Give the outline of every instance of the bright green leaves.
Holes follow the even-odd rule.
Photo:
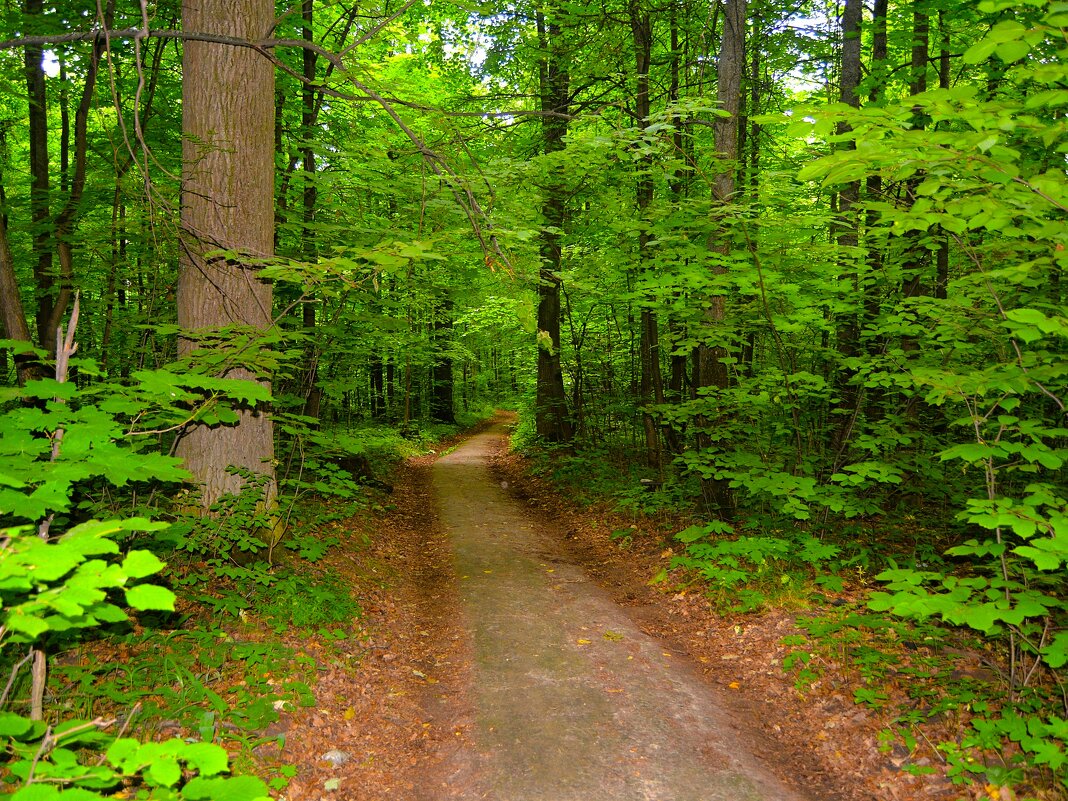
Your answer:
[[[172,787],[182,779],[182,764],[204,777],[216,776],[228,769],[228,760],[225,750],[209,742],[189,743],[176,739],[163,742],[142,743],[134,739],[123,738],[115,741],[106,752],[107,761],[124,775],[134,775],[146,771],[145,777],[155,786]]]
[[[165,588],[153,585],[138,585],[126,590],[126,600],[131,607],[140,610],[151,610],[174,611],[174,594]]]
[[[5,530],[0,571],[0,619],[6,634],[0,642],[29,643],[50,631],[59,632],[86,628],[126,620],[126,615],[108,596],[113,591],[124,590],[128,605],[141,610],[174,610],[174,595],[167,589],[152,585],[133,585],[134,581],[156,573],[164,566],[151,552],[133,550],[119,564],[95,557],[117,554],[119,547],[111,538],[117,534],[159,530],[167,525],[138,519],[121,521],[91,521],[75,527],[57,539],[46,541],[27,528]]]
[[[1043,310],[1036,308],[1018,308],[1008,310],[1005,315],[1006,319],[1005,326],[1011,333],[1013,337],[1025,343],[1029,344],[1043,339],[1050,335],[1054,335],[1068,339],[1068,316],[1054,312],[1055,316],[1049,317]]]
[[[59,746],[46,750],[39,741],[43,728],[15,715],[4,715],[0,720],[0,737],[10,737],[9,747],[16,756],[10,767],[12,774],[25,781],[29,779],[32,764],[32,780],[12,794],[0,794],[5,801],[98,801],[115,797],[113,790],[130,780],[141,786],[137,798],[147,801],[269,801],[269,793],[263,781],[251,776],[224,776],[229,767],[226,751],[215,744],[174,739],[162,742],[141,742],[128,738],[115,739],[106,749],[100,764],[83,764],[70,746],[108,738],[97,730],[95,722],[71,721],[57,728],[53,738]]]
[[[50,514],[70,510],[75,487],[99,477],[116,486],[144,480],[183,481],[189,477],[176,458],[142,450],[142,443],[128,439],[134,423],[163,422],[168,427],[188,417],[188,412],[177,408],[177,404],[188,400],[185,394],[178,398],[157,383],[148,385],[139,380],[135,385],[97,384],[82,389],[48,380],[30,383],[15,397],[45,399],[41,405],[15,405],[0,415],[0,460],[4,465],[4,476],[0,483],[0,519],[37,521]],[[59,387],[64,389],[63,400],[51,399]],[[156,377],[165,371],[150,373]]]
[[[1029,28],[1016,19],[1004,19],[996,23],[988,34],[981,40],[966,50],[962,59],[965,64],[978,64],[995,55],[1003,62],[1010,64],[1017,62],[1025,57],[1036,47],[1042,44],[1050,33],[1055,33],[1055,28],[1064,26],[1063,20],[1067,16],[1057,3],[1052,3],[1048,6],[1051,12],[1043,20],[1043,24],[1035,27]]]
[[[75,526],[58,538],[43,540],[28,527],[0,530],[0,646],[31,643],[52,632],[68,632],[126,620],[126,614],[115,602],[115,594],[124,591],[127,604],[140,610],[174,610],[174,594],[160,586],[133,583],[157,573],[165,566],[153,553],[131,549],[119,561],[115,537],[165,528],[166,524],[137,519],[113,521],[91,521]],[[11,794],[0,794],[0,799],[105,799],[130,779],[142,788],[138,798],[174,801],[191,798],[206,801],[253,801],[267,798],[267,787],[257,778],[219,776],[229,768],[225,750],[215,745],[177,740],[143,743],[130,739],[112,739],[99,721],[68,720],[50,727],[13,713],[0,713],[0,744],[8,754],[9,784],[24,784]],[[83,748],[104,751],[101,759],[91,755],[83,763]]]
[[[900,569],[892,569],[881,573],[875,578],[886,583],[888,591],[878,591],[871,594],[867,607],[877,612],[890,611],[899,616],[921,620],[930,617],[936,617],[955,626],[965,626],[989,635],[999,632],[1005,626],[1020,627],[1029,621],[1063,609],[1065,604],[1055,597],[1030,589],[1015,581],[998,578],[945,576],[939,573]]]
[[[787,591],[814,576],[816,583],[824,584],[823,579],[837,578],[830,575],[821,575],[825,570],[833,573],[837,566],[838,546],[818,539],[808,534],[798,533],[794,537],[733,535],[731,526],[721,521],[712,521],[706,524],[692,526],[676,534],[675,539],[685,545],[685,554],[672,558],[670,568],[684,568],[697,573],[707,582],[709,595],[743,612],[758,608],[769,596]],[[657,579],[661,581],[668,577],[665,570]]]

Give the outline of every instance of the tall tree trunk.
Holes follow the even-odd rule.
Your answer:
[[[662,447],[656,419],[649,408],[652,404],[662,405],[664,401],[663,383],[660,365],[659,329],[656,313],[644,305],[640,315],[640,398],[646,460],[648,466],[658,471],[662,470]],[[629,12],[635,56],[636,78],[635,113],[638,123],[643,129],[650,124],[650,70],[652,46],[652,20],[648,10],[642,8],[639,0],[630,0]],[[637,160],[636,205],[638,224],[638,272],[644,272],[649,256],[648,209],[653,199],[652,154],[648,153]]]
[[[687,355],[678,351],[678,344],[686,335],[685,327],[673,318],[669,318],[667,326],[670,355],[670,369],[665,397],[670,403],[681,403],[685,397],[687,366]],[[672,119],[672,141],[675,157],[680,165],[670,177],[669,184],[672,200],[680,204],[688,192],[691,167],[693,161],[688,142],[683,133],[685,118],[680,114],[673,114]],[[687,9],[684,4],[672,2],[669,19],[671,56],[668,104],[678,103],[680,92],[680,75],[684,52],[679,34],[679,20],[680,4],[685,15]],[[668,450],[677,456],[684,449],[682,432],[669,423],[664,426],[663,434]]]
[[[738,156],[738,118],[741,105],[742,80],[745,64],[745,40],[747,9],[746,0],[726,0],[724,7],[724,27],[717,64],[717,105],[728,114],[716,118],[714,125],[714,144],[719,163],[713,179],[713,201],[720,206],[730,205],[734,196],[736,181],[736,163]],[[695,388],[709,388],[722,391],[729,387],[729,379],[726,362],[727,350],[722,344],[711,345],[702,341],[696,349]],[[726,479],[713,477],[701,483],[706,506],[725,515],[731,514],[732,499]],[[726,296],[721,291],[709,296],[704,316],[705,328],[720,339],[726,323]],[[721,227],[709,237],[708,247],[724,257],[732,250],[728,233]],[[707,419],[698,419],[698,448],[706,450],[712,447],[711,429],[715,422]],[[724,262],[717,262],[712,271],[719,276],[727,273]]]
[[[858,298],[859,282],[858,267],[859,225],[855,209],[860,197],[860,181],[853,181],[842,188],[837,197],[832,233],[838,246],[839,269],[840,307],[836,312],[837,350],[841,360],[847,360],[856,355],[859,343],[859,308],[854,308],[854,299]],[[845,0],[841,25],[842,35],[840,87],[840,102],[854,108],[861,106],[858,91],[861,78],[861,26],[863,6],[862,0]],[[834,375],[838,395],[836,421],[831,435],[832,473],[837,472],[859,415],[861,396],[855,380],[855,370],[840,365]],[[843,122],[838,127],[838,135],[846,135],[852,127]],[[852,143],[845,146],[853,149]]]
[[[888,50],[887,18],[888,14],[888,0],[874,0],[872,18],[872,44],[870,72],[873,76],[868,98],[869,102],[874,105],[879,103],[882,97],[887,68]],[[879,280],[883,272],[883,253],[881,243],[872,243],[866,249],[868,278],[864,287],[865,304],[864,321],[874,320],[879,315],[881,292],[883,281]],[[865,193],[869,200],[882,201],[883,187],[882,177],[876,174],[867,178],[865,182]],[[869,209],[865,216],[865,226],[869,232],[877,226],[880,214],[876,209]],[[877,355],[884,347],[878,338],[872,337],[868,342],[868,355]],[[869,406],[873,401],[873,393],[868,391]]]
[[[56,281],[53,272],[53,254],[52,231],[49,207],[50,184],[46,82],[42,63],[43,49],[39,44],[25,47],[24,61],[28,106],[28,129],[31,183],[30,203],[34,251],[37,257],[33,266],[36,290],[36,322],[38,342],[50,352],[55,349],[54,332],[50,325],[56,305],[53,295]],[[27,17],[41,16],[44,6],[43,0],[26,0],[24,9]]]
[[[125,206],[122,201],[121,187],[117,182],[113,192],[111,227],[111,250],[107,281],[104,297],[104,326],[100,347],[100,364],[106,374],[111,374],[110,359],[110,349],[114,328],[114,315],[119,266],[125,259],[126,249]]]
[[[177,292],[178,322],[189,334],[180,344],[186,355],[197,349],[196,337],[235,325],[259,333],[272,327],[272,286],[258,279],[256,263],[273,255],[273,64],[254,49],[187,40],[183,54],[183,157],[180,272]],[[239,421],[233,425],[195,425],[182,437],[177,451],[202,487],[202,503],[207,508],[226,493],[238,493],[246,481],[226,469],[234,465],[266,478],[265,504],[271,505],[275,497],[273,423],[264,409],[239,409]],[[183,28],[187,31],[258,41],[272,29],[274,8],[271,0],[183,0]],[[267,383],[251,370],[239,365],[226,370],[226,377]],[[231,257],[210,254],[225,249]]]
[[[53,337],[60,324],[68,306],[73,292],[73,256],[72,237],[78,210],[84,191],[86,182],[88,147],[88,122],[93,102],[100,61],[105,51],[106,43],[101,39],[94,42],[80,100],[75,112],[74,127],[74,166],[67,199],[54,224],[57,251],[60,264],[60,280],[57,296],[47,322],[49,336]],[[110,28],[114,15],[114,0],[108,0],[104,10],[104,25]]]
[[[950,250],[950,238],[940,225],[935,228],[939,240],[936,255],[936,270],[934,296],[939,299],[947,299],[948,293]],[[938,64],[939,89],[949,90],[950,86],[950,73],[951,61],[950,38],[944,10],[939,9],[938,14],[940,41],[940,48]]]
[[[562,259],[561,239],[566,220],[566,201],[563,185],[551,184],[545,188],[542,210],[544,225],[541,235],[539,281],[537,372],[535,426],[538,436],[549,442],[571,442],[573,429],[568,413],[560,353],[560,294]],[[562,43],[561,26],[557,19],[547,20],[539,10],[536,19],[542,56],[539,66],[539,85],[541,97],[543,153],[548,154],[562,150],[568,126],[567,118],[570,108],[570,80],[566,53]]]
[[[453,323],[452,316],[452,300],[445,296],[434,311],[432,326],[432,348],[433,354],[432,383],[429,407],[431,419],[437,422],[448,423],[455,423],[453,361],[450,354]]]
[[[911,53],[909,87],[911,97],[927,91],[927,75],[929,56],[929,18],[925,6],[926,0],[913,0],[913,35]],[[923,274],[929,265],[930,255],[924,243],[922,232],[910,231],[907,235],[906,255],[904,260],[901,291],[904,301],[925,294],[923,283]],[[907,181],[905,187],[905,202],[910,205],[915,202],[915,191],[923,179],[923,175],[917,175]],[[913,124],[917,129],[925,127],[927,120],[922,110],[914,106],[913,115]],[[913,351],[918,347],[915,336],[903,335],[900,342],[904,351]]]
[[[314,88],[317,66],[317,54],[309,47],[305,47],[303,51],[302,118],[301,117],[303,186],[302,205],[302,259],[308,264],[316,264],[318,256],[314,226],[317,206],[318,190],[316,171],[316,158],[313,144],[318,111]],[[302,326],[308,339],[305,348],[305,369],[302,383],[305,397],[304,414],[318,419],[321,403],[321,390],[318,386],[318,367],[320,352],[315,340],[316,314],[316,305],[311,297],[305,297],[302,306]],[[313,43],[314,0],[302,0],[303,41]]]

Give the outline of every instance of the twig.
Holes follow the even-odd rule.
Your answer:
[[[0,709],[6,704],[7,698],[14,684],[18,673],[24,665],[32,659],[34,654],[33,648],[22,659],[13,666],[6,686],[0,696]]]

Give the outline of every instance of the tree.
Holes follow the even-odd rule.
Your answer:
[[[180,270],[177,299],[178,323],[184,330],[181,351],[215,365],[224,377],[243,379],[269,389],[269,381],[255,369],[260,337],[272,327],[272,286],[258,278],[256,269],[273,255],[273,168],[274,71],[271,61],[254,48],[188,40],[183,51],[183,157]],[[181,439],[177,451],[202,488],[202,504],[208,508],[225,493],[238,493],[247,481],[231,467],[260,476],[266,485],[264,500],[268,505],[275,495],[273,425],[265,408],[239,408],[232,424],[194,425]],[[273,24],[273,4],[268,0],[186,0],[182,7],[185,31],[255,41],[268,34]],[[229,353],[221,362],[208,342],[221,337],[245,343],[245,349]]]
[[[718,161],[713,179],[713,200],[720,207],[729,206],[734,198],[738,152],[738,120],[742,96],[742,77],[745,66],[745,41],[747,10],[746,0],[728,0],[725,5],[724,27],[717,64],[717,101],[722,115],[715,120],[715,150]],[[707,299],[705,322],[715,345],[705,341],[698,344],[695,368],[695,387],[722,391],[728,388],[726,336],[726,297],[720,288]],[[728,514],[731,504],[728,482],[721,477],[714,476],[703,482],[706,504]],[[720,257],[713,262],[713,272],[721,277],[727,274],[727,257],[731,250],[729,227],[721,225],[709,237],[709,247]],[[699,437],[699,447],[708,448],[713,440],[710,421],[704,420],[698,423],[704,430]]]
[[[561,364],[560,317],[560,272],[562,265],[562,238],[566,217],[566,200],[563,187],[557,179],[550,177],[542,204],[543,225],[541,237],[541,260],[538,283],[538,332],[537,385],[535,408],[537,434],[548,442],[569,442],[573,436],[573,427],[569,418]],[[540,98],[542,117],[543,153],[547,155],[562,151],[568,128],[567,116],[570,109],[570,77],[560,21],[555,18],[547,19],[542,11],[537,11],[537,23],[541,57],[538,65]]]

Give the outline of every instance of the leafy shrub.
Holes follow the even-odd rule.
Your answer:
[[[670,568],[686,568],[702,578],[708,584],[708,593],[719,603],[740,611],[751,611],[760,607],[771,597],[780,596],[788,590],[798,591],[806,580],[840,589],[841,580],[833,573],[822,573],[827,567],[837,567],[838,546],[821,541],[807,534],[799,534],[793,539],[775,536],[742,536],[730,538],[734,528],[720,521],[690,527],[676,534],[674,538],[685,545],[685,554],[673,557]],[[665,570],[657,579],[666,579]]]
[[[303,629],[353,622],[363,614],[358,602],[335,574],[328,573],[313,580],[303,576],[289,575],[278,578],[269,585],[257,590],[253,604],[256,610],[277,630],[283,630],[291,626]]]
[[[161,528],[159,524],[136,519],[121,521],[89,521],[74,527],[61,536],[46,540],[24,527],[0,531],[4,559],[0,560],[0,653],[5,661],[12,663],[11,646],[29,647],[27,659],[19,661],[13,671],[44,653],[41,648],[50,637],[64,637],[128,619],[126,614],[108,595],[121,590],[128,605],[139,610],[174,610],[174,595],[164,587],[136,582],[158,572],[163,566],[156,556],[144,550],[130,550],[122,559],[114,535]],[[8,785],[15,785],[13,792],[0,793],[0,799],[23,801],[58,799],[104,799],[121,786],[137,786],[145,799],[167,799],[252,801],[267,797],[266,785],[256,778],[222,776],[229,764],[225,750],[209,743],[189,743],[178,739],[162,743],[142,743],[108,733],[117,721],[98,719],[46,723],[34,703],[29,715],[0,710],[0,741],[10,756]],[[43,673],[34,672],[35,697]],[[12,705],[5,692],[0,704]]]

